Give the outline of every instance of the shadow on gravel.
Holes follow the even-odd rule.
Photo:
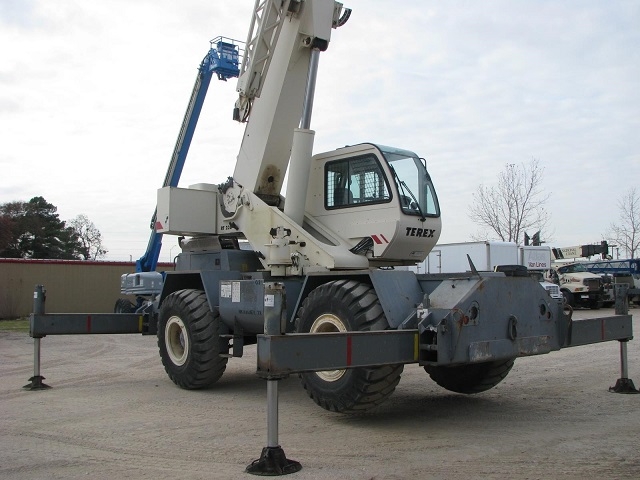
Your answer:
[[[511,395],[501,396],[494,394],[465,395],[446,392],[438,393],[425,387],[425,392],[396,392],[389,400],[379,407],[369,412],[358,415],[336,415],[334,421],[339,424],[365,428],[385,428],[391,426],[398,427],[404,425],[413,428],[422,425],[426,428],[442,425],[463,424],[467,425],[482,424],[488,420],[506,421],[515,426],[525,427],[533,419],[549,421],[549,411],[545,407],[536,405],[535,399],[525,399]]]

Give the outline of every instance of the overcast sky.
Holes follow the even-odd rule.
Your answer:
[[[321,56],[312,123],[316,153],[364,141],[407,148],[425,157],[439,196],[443,218],[442,243],[469,241],[477,229],[466,213],[479,184],[492,185],[507,163],[519,164],[537,158],[544,169],[545,190],[549,195],[551,246],[561,246],[599,242],[617,216],[616,201],[640,180],[640,0],[620,1],[515,1],[343,0],[354,12],[346,25],[334,31],[329,49]],[[41,196],[57,207],[62,221],[85,213],[102,233],[109,260],[135,260],[144,253],[149,235],[148,226],[200,63],[209,48],[209,39],[221,35],[245,41],[254,0],[0,0],[0,203]],[[236,83],[212,81],[180,185],[222,182],[232,174],[244,127],[231,119]],[[165,237],[161,262],[179,253],[174,237]]]

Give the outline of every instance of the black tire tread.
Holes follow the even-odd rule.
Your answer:
[[[202,389],[210,386],[220,378],[226,369],[227,359],[219,355],[225,347],[219,336],[220,319],[210,311],[205,292],[198,290],[186,289],[177,291],[167,297],[162,305],[158,330],[158,344],[160,351],[163,365],[170,379],[178,386],[185,389]],[[172,363],[166,352],[164,333],[164,326],[170,314],[178,314],[189,331],[191,350],[184,366],[178,367]]]
[[[326,410],[343,413],[354,413],[366,411],[383,403],[394,391],[399,382],[404,364],[375,367],[361,367],[350,370],[351,376],[351,382],[347,391],[342,393],[337,397],[333,395],[328,395],[316,388],[313,383],[309,381],[313,373],[304,373],[299,375],[303,386],[310,397],[317,404]],[[389,327],[374,289],[369,285],[353,280],[342,279],[330,282],[320,286],[311,292],[303,302],[296,319],[296,330],[300,331],[301,319],[316,302],[321,302],[323,298],[339,299],[352,314],[354,324],[352,329],[362,331]]]
[[[464,394],[474,394],[483,392],[492,388],[501,382],[507,375],[514,365],[515,359],[511,359],[456,366],[425,366],[425,370],[436,383],[447,390]]]

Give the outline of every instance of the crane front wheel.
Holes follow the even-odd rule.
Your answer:
[[[202,290],[186,289],[171,293],[164,301],[160,309],[158,324],[158,343],[161,359],[167,374],[174,383],[184,389],[199,389],[208,387],[217,381],[222,375],[226,367],[227,358],[220,355],[228,352],[228,342],[220,337],[220,318],[211,311],[205,294]]]
[[[297,313],[296,330],[301,333],[323,333],[388,329],[387,321],[375,291],[370,285],[353,280],[335,280],[322,285],[313,290],[303,302]],[[393,393],[402,373],[403,364],[324,371],[300,374],[301,383],[311,398],[319,405],[327,410],[345,413],[353,413],[367,410],[380,404]]]

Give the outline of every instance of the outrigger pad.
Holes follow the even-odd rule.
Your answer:
[[[264,447],[260,458],[254,461],[247,467],[245,471],[250,474],[262,476],[277,476],[291,474],[299,471],[303,468],[300,463],[294,460],[287,459],[282,448],[280,446],[276,447]]]
[[[41,381],[45,379],[45,377],[38,375],[39,376],[34,376],[29,379],[30,383],[26,385],[23,386],[24,389],[33,390],[40,390],[52,388],[50,386],[45,384]]]
[[[627,378],[619,378],[614,386],[609,388],[609,391],[613,393],[634,394],[640,393],[640,391],[637,389],[635,387],[632,380]]]

